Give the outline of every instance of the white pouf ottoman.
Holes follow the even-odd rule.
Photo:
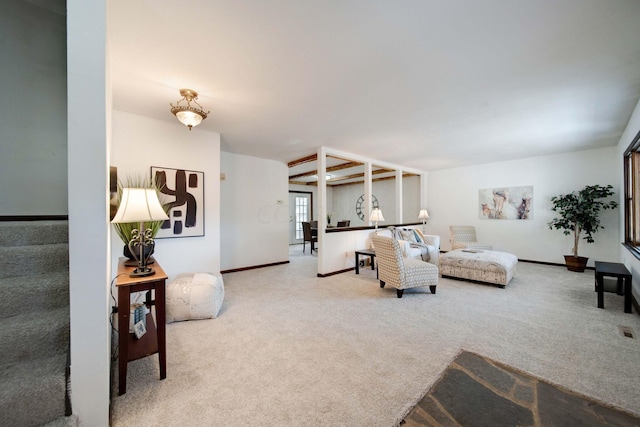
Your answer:
[[[485,250],[456,249],[441,255],[439,262],[440,272],[443,277],[447,276],[500,285],[498,286],[504,288],[515,275],[518,259],[516,255],[504,252]]]
[[[178,321],[198,319],[216,318],[222,305],[224,297],[224,286],[221,274],[197,273],[181,273],[167,286],[166,293],[166,319],[167,323]]]

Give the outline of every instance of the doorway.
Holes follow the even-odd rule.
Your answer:
[[[289,243],[290,245],[303,243],[303,235],[302,222],[308,222],[313,218],[312,203],[312,192],[299,192],[289,191]]]

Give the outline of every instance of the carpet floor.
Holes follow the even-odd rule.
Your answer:
[[[593,272],[573,273],[563,268],[520,262],[515,278],[504,288],[441,278],[435,296],[426,288],[407,290],[399,300],[394,289],[380,289],[375,273],[368,268],[323,278],[316,277],[316,255],[302,254],[301,246],[291,246],[290,264],[224,275],[225,299],[219,318],[167,324],[167,379],[159,381],[157,355],[130,363],[126,395],[112,394],[112,427],[123,426],[387,426],[397,426],[439,378],[462,349],[479,354],[540,379],[636,415],[640,415],[640,340],[623,336],[621,326],[640,334],[640,315],[623,313],[623,298],[613,293],[605,293],[605,309],[597,309]]]
[[[473,353],[462,351],[447,368],[442,377],[401,423],[401,427],[432,427],[456,425],[482,427],[495,427],[498,419],[501,427],[533,426],[607,426],[632,427],[640,425],[640,418],[612,408],[542,381],[506,366]]]

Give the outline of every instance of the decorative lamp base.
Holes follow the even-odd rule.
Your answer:
[[[129,274],[130,277],[144,277],[151,276],[155,274],[155,270],[149,267],[138,267]]]
[[[136,267],[140,264],[134,259],[129,259],[125,261],[124,260],[124,265],[128,267]],[[156,262],[155,261],[154,257],[150,257],[146,262],[147,265],[153,264]]]

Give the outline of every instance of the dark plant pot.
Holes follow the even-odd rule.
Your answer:
[[[583,257],[570,255],[565,255],[564,257],[567,268],[569,271],[580,272],[584,272],[585,270],[588,259],[587,257]]]
[[[123,254],[126,257],[130,260],[135,260],[135,258],[131,253],[129,249],[128,245],[124,245]],[[148,257],[152,255],[154,251],[154,245],[152,246],[146,246],[144,249],[144,257]]]

